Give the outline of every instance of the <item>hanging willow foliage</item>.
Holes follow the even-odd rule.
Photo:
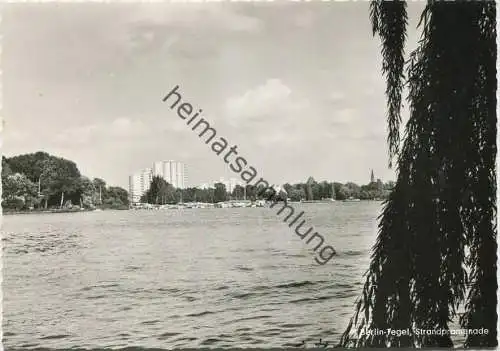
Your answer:
[[[382,72],[386,76],[387,84],[386,93],[388,97],[388,124],[389,166],[392,167],[392,158],[397,155],[400,141],[399,133],[399,129],[401,121],[401,111],[404,71],[404,48],[406,36],[407,16],[406,7],[406,3],[401,1],[396,2],[388,1],[372,1],[370,8],[370,13],[372,20],[372,29],[374,34],[379,33],[382,41],[382,54],[383,58],[382,65]]]
[[[429,1],[421,17],[422,39],[406,64],[410,118],[406,126],[402,150],[397,156],[398,177],[395,188],[385,204],[379,223],[379,230],[362,295],[357,301],[355,314],[341,338],[340,347],[452,347],[451,335],[422,335],[414,330],[449,330],[449,323],[456,318],[458,305],[465,304],[465,313],[460,319],[461,327],[469,329],[488,328],[488,335],[467,335],[466,347],[493,347],[497,345],[496,206],[496,183],[495,168],[496,146],[496,8],[494,2],[445,2]],[[396,137],[401,101],[401,66],[405,31],[407,19],[404,2],[376,2],[371,3],[371,16],[374,30],[383,39],[383,71],[386,75],[389,117],[389,150],[398,150],[393,144],[400,140]],[[409,335],[398,336],[386,333],[374,334],[365,332],[389,329],[409,330]]]

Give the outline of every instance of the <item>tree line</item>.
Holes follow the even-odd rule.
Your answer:
[[[128,192],[120,187],[108,186],[105,181],[99,178],[91,179],[81,174],[75,162],[43,152],[37,152],[10,157],[2,156],[2,208],[7,211],[15,211],[39,209],[61,208],[104,208],[123,209],[129,207]]]
[[[257,186],[251,185],[237,185],[230,192],[224,183],[215,183],[213,187],[203,189],[194,187],[183,189],[177,189],[167,182],[162,177],[156,176],[152,179],[148,190],[141,198],[141,203],[160,204],[173,204],[181,202],[195,202],[214,203],[232,200],[249,200],[253,201],[266,198],[265,186],[262,183]],[[390,181],[384,184],[380,179],[361,186],[352,182],[344,183],[323,181],[318,183],[313,177],[309,177],[305,183],[298,183],[294,184],[286,183],[283,187],[287,193],[291,201],[311,201],[327,199],[346,200],[344,199],[355,198],[365,200],[373,200],[377,199],[382,200],[387,198],[394,184]]]

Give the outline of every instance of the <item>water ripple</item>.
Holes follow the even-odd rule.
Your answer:
[[[314,214],[314,223],[319,229],[335,227],[329,240],[339,251],[338,259],[320,268],[314,263],[314,254],[268,209],[206,209],[179,211],[110,211],[44,215],[6,216],[3,223],[4,297],[4,345],[7,350],[45,347],[52,350],[75,349],[92,349],[152,351],[156,347],[183,348],[257,347],[262,348],[280,347],[310,339],[336,340],[347,324],[363,282],[362,276],[369,261],[369,250],[374,243],[379,206],[369,202],[345,206],[341,202],[328,205],[307,204],[308,213]]]

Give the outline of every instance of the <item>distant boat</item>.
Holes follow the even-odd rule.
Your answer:
[[[228,203],[224,202],[219,202],[215,204],[215,207],[220,208],[228,208],[231,206]]]
[[[342,201],[346,202],[358,202],[362,200],[356,198],[350,197],[351,198],[348,198]]]
[[[254,205],[253,203],[251,207],[264,207],[266,205],[266,201],[264,200],[258,200],[256,201],[255,201]]]
[[[336,200],[332,198],[323,198],[320,200],[317,201],[319,202],[326,203],[331,202],[335,202]]]
[[[304,203],[327,203],[334,202],[337,200],[330,198],[322,198],[324,199],[316,200],[302,200],[299,202]]]

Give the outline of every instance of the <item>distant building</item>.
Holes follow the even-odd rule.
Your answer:
[[[136,173],[136,174],[129,176],[129,201],[132,203],[136,203],[140,202],[140,197],[142,196],[141,189],[141,175],[140,173]]]
[[[143,192],[144,194],[149,188],[153,177],[152,170],[149,168],[145,168],[141,173],[141,189]]]
[[[150,184],[152,180],[153,174],[152,170],[149,167],[143,170],[130,176],[129,177],[129,195],[131,203],[136,203],[140,202],[141,196],[146,193],[149,188]]]
[[[187,187],[187,181],[186,168],[184,164],[180,162],[170,160],[168,161],[157,161],[153,163],[153,169],[152,171],[154,176],[159,176],[163,178],[167,182],[176,188],[182,189]]]
[[[153,176],[159,176],[163,177],[163,161],[157,161],[153,163],[153,167],[152,172],[153,172]]]
[[[369,182],[374,183],[375,182],[375,178],[373,168],[371,171],[371,181]]]
[[[129,194],[131,202],[136,203],[140,201],[140,197],[148,190],[153,177],[158,176],[162,177],[167,182],[176,188],[186,188],[187,178],[185,165],[180,162],[170,160],[168,161],[159,161],[153,162],[152,168],[147,168],[129,176]]]

